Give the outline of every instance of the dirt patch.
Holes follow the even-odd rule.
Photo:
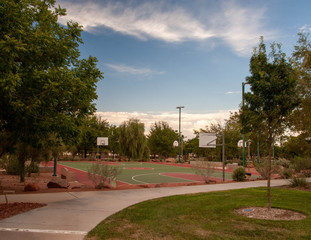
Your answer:
[[[14,203],[8,203],[0,204],[0,220],[22,213],[29,211],[33,209],[46,206],[46,204],[36,203],[18,202]]]
[[[289,210],[284,209],[272,208],[269,210],[265,207],[249,207],[245,208],[237,209],[234,212],[237,214],[250,218],[258,219],[271,220],[301,220],[306,218],[307,216],[306,215],[299,212],[297,212]]]

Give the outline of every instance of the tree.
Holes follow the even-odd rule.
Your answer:
[[[156,122],[151,126],[150,131],[148,137],[147,143],[150,150],[151,154],[157,154],[162,157],[166,158],[170,156],[174,156],[174,149],[173,145],[174,141],[178,139],[178,134],[169,126],[167,122],[161,121],[160,122]]]
[[[97,142],[96,144],[97,138],[98,137],[104,137],[108,136],[109,132],[109,124],[106,120],[102,120],[96,116],[93,115],[88,117],[84,119],[83,123],[80,128],[81,128],[80,140],[78,146],[78,150],[83,150],[84,155],[84,159],[89,151],[93,151],[96,150]]]
[[[19,143],[36,148],[41,145],[41,141],[52,133],[64,142],[76,141],[79,133],[79,126],[82,119],[95,111],[95,105],[91,102],[97,98],[96,91],[96,83],[103,76],[96,66],[97,58],[79,59],[78,45],[82,43],[81,34],[81,26],[73,22],[68,22],[66,26],[58,25],[57,18],[64,15],[66,10],[59,7],[55,8],[55,0],[49,0],[44,1],[36,0],[14,1],[8,0],[2,0],[0,10],[1,21],[0,26],[0,118],[0,134],[3,141],[0,155]],[[26,154],[19,154],[20,169],[24,169]],[[22,172],[21,172],[21,181],[25,180]]]
[[[272,44],[270,54],[267,56],[265,44],[262,37],[257,49],[256,47],[250,61],[250,71],[251,75],[245,79],[249,83],[251,92],[245,93],[245,100],[246,104],[242,107],[240,116],[243,124],[243,132],[251,131],[256,133],[259,132],[266,136],[266,142],[269,147],[268,174],[267,188],[268,210],[271,206],[270,182],[271,178],[271,162],[272,146],[277,136],[281,134],[286,129],[290,114],[299,106],[299,99],[296,92],[297,80],[294,69],[286,59],[285,55],[281,50],[280,45]]]
[[[117,155],[119,152],[120,147],[119,146],[119,128],[114,125],[111,125],[109,128],[109,148],[113,155],[113,160],[116,153]]]
[[[121,153],[129,158],[130,161],[132,159],[137,160],[142,159],[145,150],[146,142],[146,138],[144,134],[144,124],[142,123],[137,119],[131,119],[122,123],[119,127],[119,144]]]
[[[297,109],[294,116],[294,123],[297,130],[307,135],[311,136],[311,43],[309,39],[309,34],[302,32],[298,33],[299,39],[295,47],[295,51],[293,53],[292,58],[293,64],[297,70],[299,75],[298,92],[301,96],[302,100],[301,108]]]

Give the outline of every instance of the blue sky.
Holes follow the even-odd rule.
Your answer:
[[[229,115],[230,111],[237,111],[241,102],[241,84],[249,74],[249,60],[254,48],[262,35],[268,45],[274,41],[282,44],[283,51],[290,55],[297,40],[297,32],[311,30],[311,1],[307,0],[206,0],[144,0],[130,1],[104,0],[100,1],[58,0],[58,4],[67,9],[67,15],[58,20],[63,24],[70,20],[78,22],[84,29],[82,36],[84,44],[80,46],[81,56],[86,58],[90,55],[97,57],[99,69],[104,73],[104,79],[99,82],[97,90],[98,98],[96,102],[98,115],[116,125],[132,117],[136,117],[145,123],[147,133],[151,123],[158,121],[167,121],[174,129],[178,129],[178,113],[177,106],[186,106],[182,111],[182,132],[189,138],[193,138],[193,129],[198,130],[211,123],[223,122]]]

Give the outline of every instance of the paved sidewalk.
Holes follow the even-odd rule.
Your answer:
[[[9,202],[30,202],[47,203],[46,207],[36,209],[0,221],[0,239],[4,239],[8,240],[13,239],[33,240],[40,239],[48,240],[61,239],[83,239],[86,234],[105,218],[129,206],[145,200],[175,195],[216,191],[245,188],[266,186],[266,181],[250,181],[252,182],[230,183],[192,186],[176,187],[150,188],[143,189],[102,191],[74,192],[51,193],[31,194],[23,194],[7,195]],[[288,180],[271,180],[271,186],[279,186],[288,184]],[[0,203],[5,203],[5,198],[3,194],[0,197]]]

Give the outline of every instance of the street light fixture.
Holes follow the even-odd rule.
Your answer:
[[[178,109],[179,109],[179,145],[178,143],[179,150],[179,154],[178,163],[182,162],[180,161],[181,149],[181,109],[185,107],[183,106],[179,106],[175,108]]]

